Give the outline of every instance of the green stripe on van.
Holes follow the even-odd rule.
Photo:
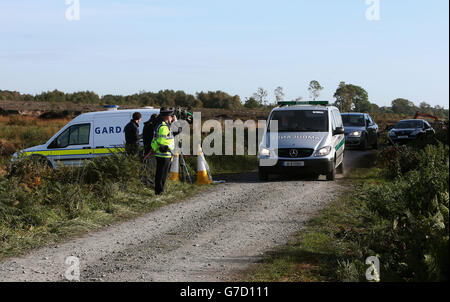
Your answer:
[[[343,139],[342,140],[336,147],[336,151],[337,151],[343,146],[345,142],[345,138]]]

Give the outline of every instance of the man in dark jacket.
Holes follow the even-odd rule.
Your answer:
[[[151,143],[153,139],[155,126],[157,125],[158,121],[158,115],[154,113],[148,121],[144,123],[143,134],[144,151],[146,156],[152,149],[151,146]]]
[[[132,120],[126,125],[124,130],[126,143],[125,149],[128,155],[137,155],[139,151],[139,143],[140,139],[139,130],[139,124],[141,120],[142,116],[139,112],[135,112],[132,117]]]

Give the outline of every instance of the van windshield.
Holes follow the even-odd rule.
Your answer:
[[[344,126],[349,127],[363,127],[365,126],[365,122],[364,115],[342,115]]]
[[[327,111],[323,110],[285,110],[274,112],[271,117],[271,121],[278,120],[278,132],[328,132],[328,116]]]

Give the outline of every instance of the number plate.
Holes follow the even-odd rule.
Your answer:
[[[298,162],[283,162],[283,166],[288,167],[302,167],[306,164],[305,163],[301,161],[296,161]]]
[[[407,136],[398,136],[398,139],[406,139],[409,137]]]

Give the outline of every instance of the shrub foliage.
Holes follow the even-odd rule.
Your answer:
[[[385,174],[392,180],[383,184],[375,186],[366,186],[360,197],[365,201],[368,211],[372,213],[371,218],[371,233],[365,239],[367,248],[380,256],[383,266],[384,274],[408,281],[429,281],[448,280],[449,236],[449,150],[448,145],[428,145],[424,149],[402,146],[394,146],[381,153],[380,160],[385,166]]]

